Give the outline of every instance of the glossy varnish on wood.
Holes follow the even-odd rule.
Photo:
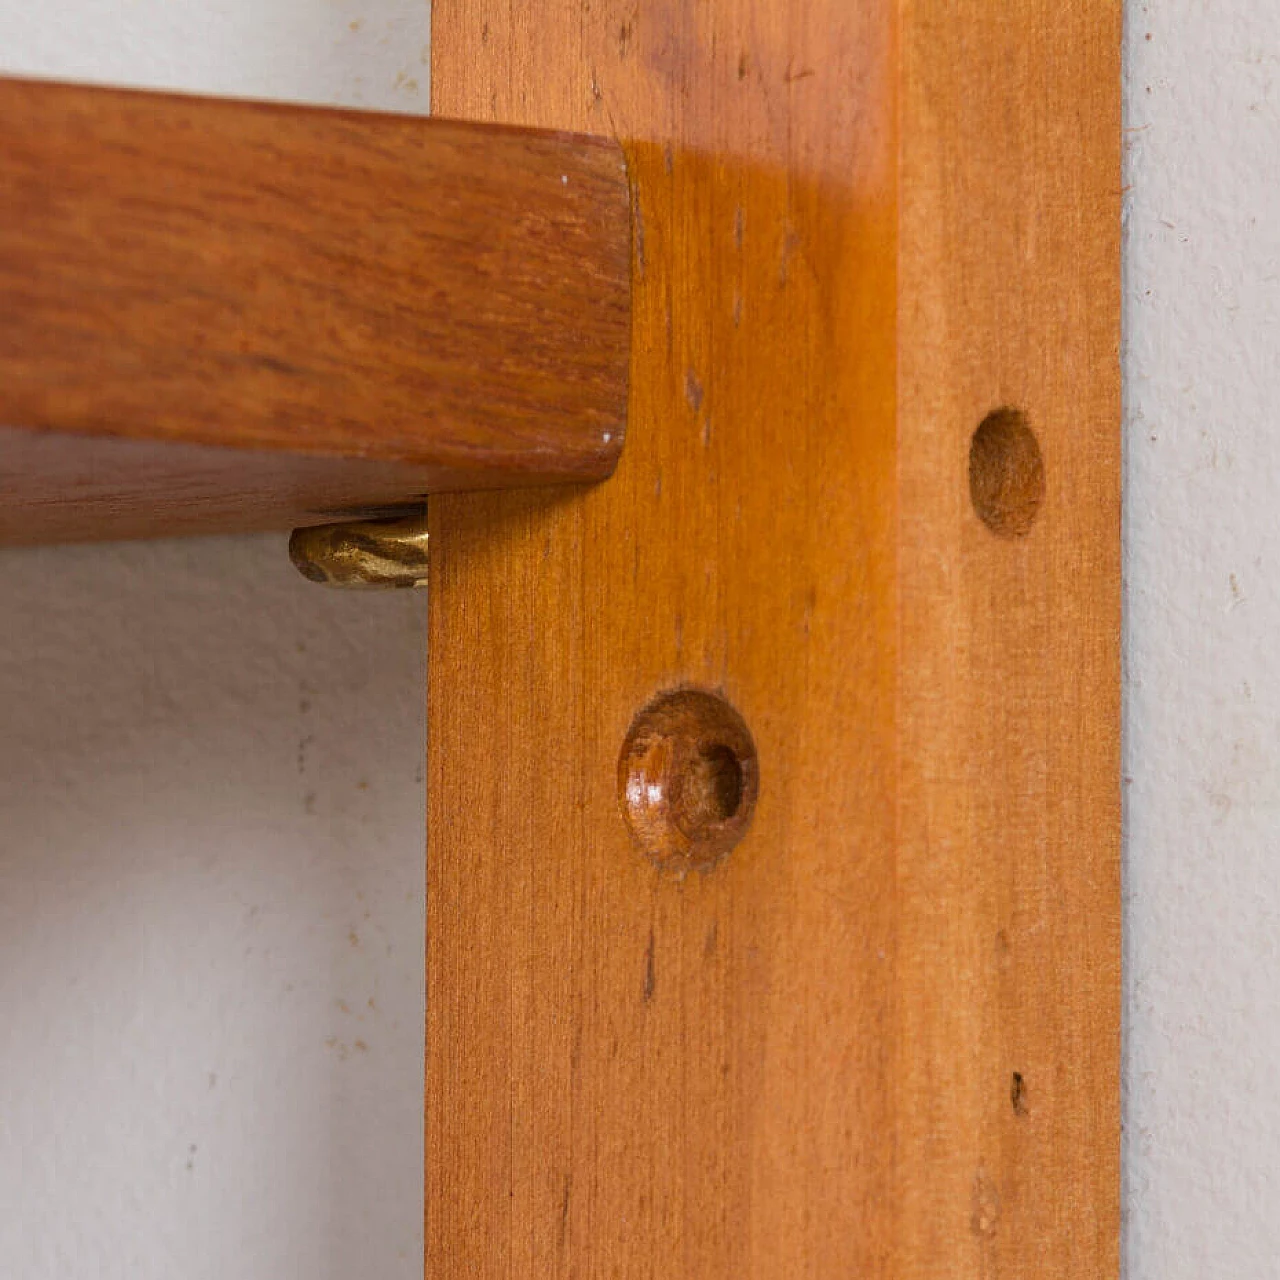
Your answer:
[[[431,500],[426,1272],[429,1276],[1043,1280],[1115,1277],[1118,1263],[1118,397],[1119,5],[985,0],[558,0],[532,8],[495,0],[435,0],[433,26],[434,109],[467,118],[616,132],[628,150],[636,189],[634,358],[629,449],[612,482],[576,495],[447,496]],[[753,736],[759,795],[746,838],[708,872],[658,869],[632,840],[618,792],[618,756],[635,714],[659,691],[691,684],[723,693]]]
[[[279,525],[345,508],[414,500],[424,491],[599,479],[611,472],[623,439],[628,365],[630,222],[622,153],[609,141],[402,117],[0,81],[0,424],[68,436],[64,445],[0,439],[0,536],[13,540]],[[380,468],[298,466],[295,484],[278,460],[262,466],[137,446],[105,466],[122,487],[104,485],[102,467],[87,465],[84,436],[391,463]],[[204,507],[185,508],[169,495],[191,487],[210,496]]]

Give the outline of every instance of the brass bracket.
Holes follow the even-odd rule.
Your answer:
[[[428,578],[428,537],[426,513],[424,509],[409,516],[394,519],[329,524],[296,529],[290,538],[289,551],[292,562],[307,579],[329,586],[360,589],[406,589],[426,587]]]

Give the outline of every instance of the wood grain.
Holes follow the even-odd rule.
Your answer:
[[[895,1120],[902,1170],[896,1247],[904,1276],[1113,1277],[1118,1274],[1120,945],[1119,818],[1120,560],[1120,4],[964,1],[907,6],[901,35],[902,199],[899,271],[900,595],[897,1050]],[[971,432],[1000,408],[1016,411],[1034,433],[1043,459],[1043,503],[1023,537],[1000,536],[975,516],[965,484]]]
[[[467,118],[613,131],[626,148],[637,194],[631,440],[615,479],[585,494],[434,497],[431,515],[426,1274],[435,1277],[1036,1278],[1115,1277],[1118,1265],[1118,559],[1119,5],[923,0],[554,0],[532,12],[501,0],[435,0],[433,26],[434,109]],[[617,758],[634,715],[661,689],[717,690],[743,715],[758,753],[758,801],[746,838],[710,872],[682,877],[657,869],[631,841],[616,787]],[[983,518],[970,500],[970,441],[983,419],[1002,408],[1033,431],[1043,469],[981,448]]]
[[[74,494],[56,488],[75,467],[79,437],[127,438],[398,465],[404,472],[392,495],[408,501],[421,491],[599,479],[611,473],[623,439],[629,362],[630,216],[621,152],[612,141],[414,118],[124,92],[0,80],[0,424],[76,437],[63,449],[5,444],[56,463],[51,472],[8,473],[3,505],[22,504],[26,540],[45,537],[35,520],[49,512],[48,536],[111,536],[110,496],[76,514]],[[222,526],[289,523],[300,510],[285,467],[269,462],[278,501],[252,480],[221,495]],[[157,507],[144,532],[177,531],[167,493],[189,476],[191,459],[135,450],[127,457],[147,460],[129,479]],[[324,500],[348,508],[386,501],[385,486],[357,466]],[[203,481],[228,480],[237,468],[214,463]]]

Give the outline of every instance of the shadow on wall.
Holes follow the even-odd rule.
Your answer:
[[[289,566],[282,536],[0,553],[0,1113],[0,1273],[38,1280],[71,1274],[276,1280],[283,1275],[408,1277],[421,1275],[424,864],[425,598],[419,594],[351,595],[308,585]]]

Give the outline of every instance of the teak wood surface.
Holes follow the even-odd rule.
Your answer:
[[[630,332],[630,216],[622,153],[612,141],[408,117],[0,80],[0,425],[0,541],[15,542],[270,527],[334,518],[337,513],[416,501],[436,490],[602,479],[612,472],[624,435]]]
[[[431,517],[426,1271],[429,1277],[958,1280],[1093,1280],[1117,1275],[1119,1167],[1119,0],[593,0],[435,0],[432,37],[434,110],[450,117],[614,133],[627,149],[634,186],[635,329],[628,447],[614,480],[588,492],[435,497]],[[758,748],[758,801],[746,839],[711,871],[660,871],[635,848],[621,813],[615,769],[634,714],[657,692],[688,685],[720,692],[741,712]],[[993,481],[970,471],[974,431],[998,410],[992,447],[1036,441]],[[988,511],[1030,476],[1016,510]]]

